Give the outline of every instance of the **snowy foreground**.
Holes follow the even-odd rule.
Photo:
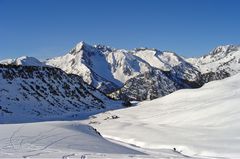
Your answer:
[[[157,151],[149,150],[136,147],[122,143],[119,143],[115,141],[111,142],[101,137],[92,127],[85,125],[81,124],[80,121],[58,121],[56,122],[41,122],[37,123],[17,124],[4,124],[0,125],[0,158],[79,158],[83,159],[100,158],[102,159],[113,158],[123,159],[128,158],[170,158],[187,158],[182,155],[171,150],[164,149]]]
[[[240,103],[240,73],[224,80],[212,82],[199,89],[185,90],[181,90],[159,99],[143,102],[134,107],[102,113],[91,117],[87,120],[73,121],[59,121],[13,124],[0,124],[0,158],[47,158],[51,157],[58,158],[79,158],[83,159],[90,158],[117,158],[121,159],[130,158],[240,158]],[[102,136],[98,135],[98,130]],[[98,129],[95,132],[94,128]]]
[[[170,149],[176,148],[176,150],[186,155],[196,157],[223,158],[240,158],[240,88],[240,74],[228,78],[220,81],[210,82],[199,89],[181,90],[164,97],[152,101],[148,101],[140,103],[137,106],[126,109],[111,111],[105,113],[99,114],[94,118],[90,119],[91,125],[101,132],[104,137],[113,139],[138,146],[142,148],[159,149],[165,148]]]

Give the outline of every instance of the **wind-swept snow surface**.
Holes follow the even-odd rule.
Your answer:
[[[111,142],[101,137],[99,133],[91,127],[86,125],[81,124],[79,121],[70,121],[66,122],[60,121],[62,122],[43,122],[23,124],[0,124],[0,158],[61,158],[65,159],[69,158],[90,159],[94,158],[103,159],[126,159],[131,158],[135,159],[152,158],[171,158],[175,159],[184,158],[188,158],[180,154],[171,150],[161,150],[161,152],[156,152],[142,149],[129,145],[127,147],[116,143]]]
[[[164,97],[151,101],[146,101],[141,103],[135,107],[103,113],[97,116],[97,118],[91,119],[91,123],[99,123],[97,124],[91,124],[96,128],[106,137],[142,147],[145,148],[159,149],[164,148],[174,149],[186,155],[202,157],[208,157],[212,158],[216,157],[233,158],[240,158],[240,102],[240,74],[238,74],[229,78],[219,81],[210,82],[199,89],[193,89],[181,90]]]
[[[41,123],[17,124],[12,124],[0,125],[1,129],[0,136],[1,136],[0,145],[0,158],[5,157],[49,157],[76,156],[80,158],[82,156],[88,156],[89,152],[97,156],[97,153],[115,153],[119,154],[123,153],[128,154],[143,154],[141,153],[112,143],[104,139],[98,134],[96,133],[94,129],[90,127],[85,125],[79,124],[79,122],[43,122]]]

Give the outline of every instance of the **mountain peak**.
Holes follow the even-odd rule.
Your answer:
[[[109,52],[117,50],[116,49],[109,46],[104,45],[100,44],[97,44],[93,46],[99,50],[103,51],[104,52]]]
[[[226,54],[233,51],[237,51],[238,50],[238,46],[232,45],[221,45],[217,47],[210,52],[210,55],[216,55],[220,53]]]
[[[78,52],[83,49],[87,46],[91,46],[83,41],[82,41],[78,43],[75,48],[77,52]]]

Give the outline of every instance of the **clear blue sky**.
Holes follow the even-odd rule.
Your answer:
[[[138,47],[153,47],[162,50],[170,50],[182,55],[189,57],[194,56],[199,56],[208,52],[215,47],[219,45],[230,44],[240,44],[240,0],[0,0],[0,59],[9,58],[13,58],[24,55],[32,56],[43,59],[64,54],[72,48],[80,41],[84,41],[90,44],[105,44],[113,47],[130,49]]]

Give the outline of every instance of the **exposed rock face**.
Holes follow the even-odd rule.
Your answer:
[[[222,70],[218,72],[211,72],[205,73],[201,75],[201,80],[202,81],[198,82],[204,84],[205,83],[216,80],[220,80],[231,76],[232,75],[227,72],[223,70]]]
[[[178,77],[179,76],[175,76],[169,71],[170,72],[164,71],[157,69],[152,70],[152,71],[141,74],[127,81],[123,87],[116,91],[108,95],[111,97],[117,99],[121,99],[125,101],[129,101],[133,100],[135,101],[150,100],[167,95],[177,90],[185,88],[196,88],[202,86],[197,82],[187,81]]]

